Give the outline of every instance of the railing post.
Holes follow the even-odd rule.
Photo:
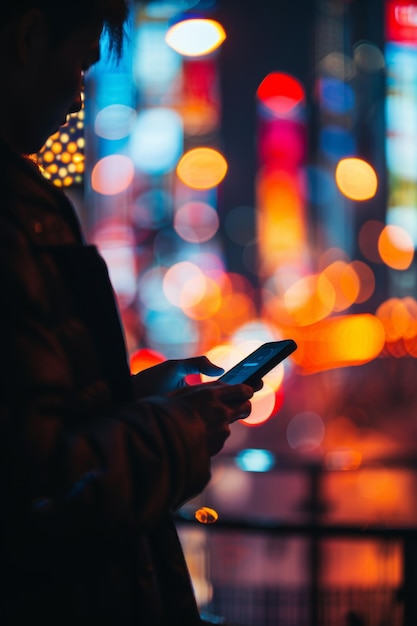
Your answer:
[[[405,537],[403,543],[403,584],[401,588],[403,604],[403,626],[417,626],[417,604],[416,600],[417,580],[417,539],[413,536],[409,537]]]

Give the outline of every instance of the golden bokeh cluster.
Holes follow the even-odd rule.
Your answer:
[[[49,138],[40,152],[37,156],[37,162],[46,178],[50,179],[57,187],[68,187],[82,184],[85,167],[85,161],[84,148],[85,144],[84,135],[84,108],[79,112],[68,116],[67,123],[62,128]]]

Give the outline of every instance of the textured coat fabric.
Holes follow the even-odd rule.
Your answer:
[[[199,492],[209,480],[209,457],[205,441],[205,427],[198,416],[186,413],[180,399],[148,398],[135,401],[118,315],[105,264],[95,248],[84,244],[75,214],[65,195],[42,177],[34,164],[1,147],[0,158],[0,374],[0,565],[2,584],[0,588],[0,625],[38,623],[57,626],[106,624],[155,626],[200,623],[190,581],[173,522],[168,513]]]

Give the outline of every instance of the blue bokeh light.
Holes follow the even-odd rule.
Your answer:
[[[267,450],[250,448],[242,450],[236,455],[236,463],[241,470],[248,472],[269,472],[275,464],[275,458],[272,452]]]

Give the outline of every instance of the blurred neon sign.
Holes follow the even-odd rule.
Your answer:
[[[386,14],[386,39],[389,41],[401,42],[417,45],[417,2],[391,1],[387,1]]]

